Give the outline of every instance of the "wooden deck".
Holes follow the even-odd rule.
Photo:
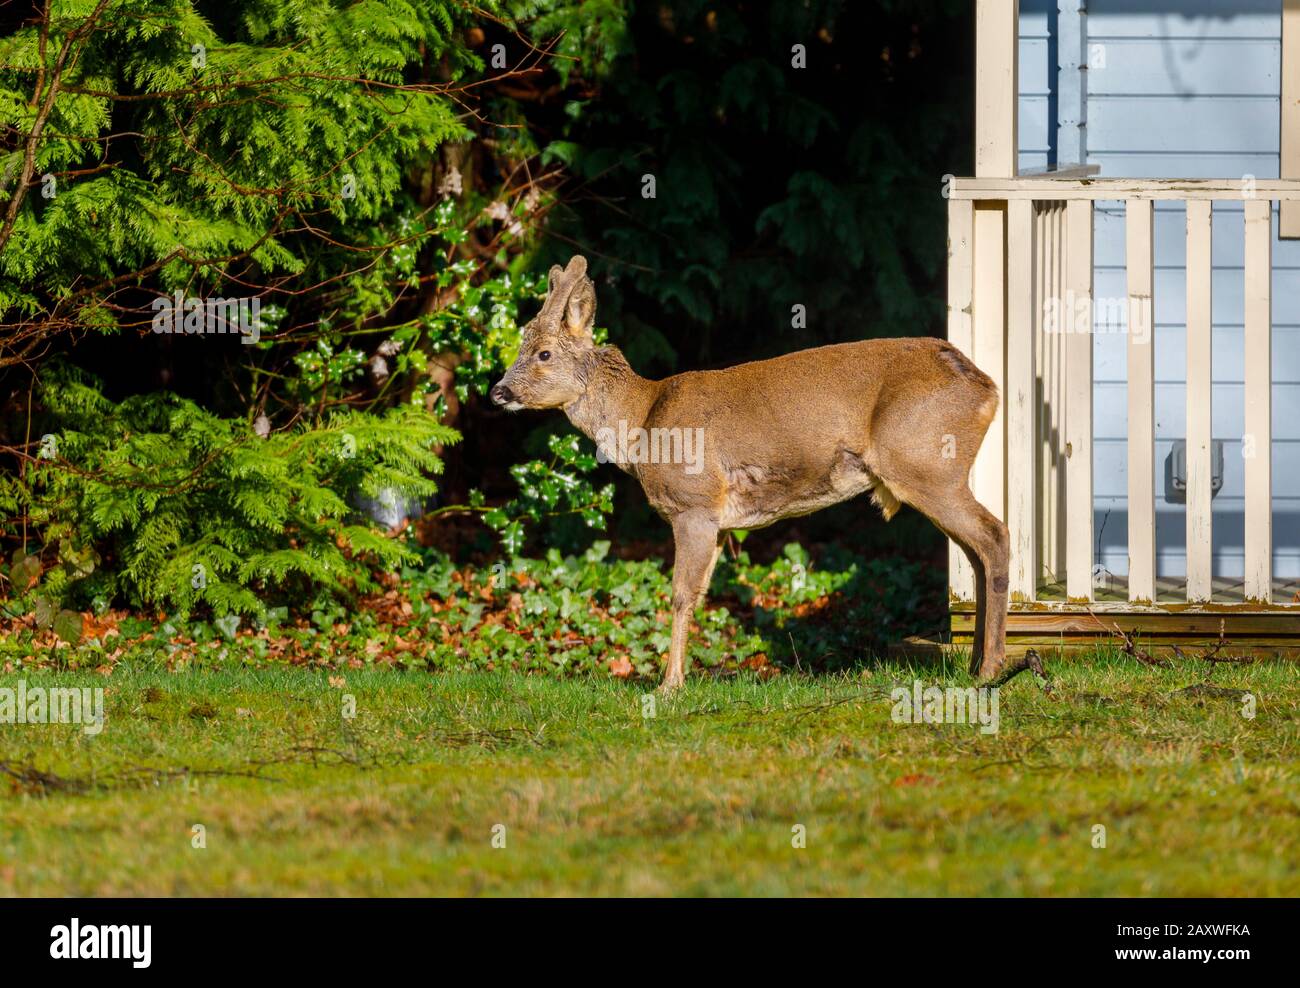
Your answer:
[[[1183,579],[1158,578],[1155,604],[1129,602],[1126,578],[1117,577],[1095,592],[1096,600],[1088,604],[1067,600],[1061,584],[1040,585],[1035,602],[1011,603],[1007,620],[1007,648],[1014,654],[1029,648],[1071,651],[1092,649],[1101,641],[1121,642],[1117,630],[1136,637],[1156,655],[1173,647],[1200,647],[1217,640],[1221,632],[1231,641],[1233,654],[1251,654],[1260,658],[1300,659],[1300,580],[1274,580],[1271,603],[1246,602],[1241,580],[1217,578],[1213,581],[1213,601],[1188,605]],[[945,640],[915,641],[903,651],[921,653],[934,645],[968,647],[973,638],[975,615],[972,603],[955,601],[950,604],[950,625]]]

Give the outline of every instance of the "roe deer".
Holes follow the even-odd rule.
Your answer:
[[[719,370],[688,372],[655,381],[637,376],[617,347],[596,347],[591,336],[597,300],[584,257],[574,256],[565,268],[552,266],[544,307],[524,328],[517,358],[489,396],[507,410],[560,408],[603,454],[639,480],[652,506],[671,524],[675,543],[671,643],[661,690],[668,693],[683,684],[686,643],[693,615],[709,585],[726,530],[763,527],[781,519],[806,514],[869,491],[888,521],[904,503],[917,508],[962,548],[976,577],[977,619],[970,672],[982,680],[1004,678],[1025,667],[1007,668],[1004,635],[1008,587],[1009,541],[1006,526],[975,499],[967,484],[972,462],[999,403],[995,383],[948,342],[932,338],[879,339],[826,346]],[[676,439],[673,449],[685,454],[689,435],[704,438],[692,455],[660,456],[643,442],[646,435]],[[617,449],[631,432],[639,437],[636,450]]]

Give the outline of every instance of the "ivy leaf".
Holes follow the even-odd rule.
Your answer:
[[[507,525],[501,534],[501,543],[504,550],[507,554],[513,556],[519,554],[522,550],[524,539],[524,530],[520,521],[516,520]]]
[[[54,630],[60,639],[70,644],[77,644],[82,636],[83,626],[81,614],[65,608],[59,612],[53,623]]]
[[[31,588],[39,581],[41,570],[40,559],[36,556],[23,554],[21,549],[14,553],[15,560],[10,570],[10,577],[13,588],[17,592],[21,592]]]
[[[50,598],[46,596],[40,596],[34,600],[34,616],[37,626],[41,628],[49,628],[54,622],[58,612],[57,604]]]

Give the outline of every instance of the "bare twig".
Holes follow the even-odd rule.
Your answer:
[[[1256,661],[1255,656],[1243,655],[1219,655],[1223,648],[1231,642],[1226,636],[1226,620],[1221,618],[1218,639],[1215,644],[1202,652],[1198,658],[1210,664],[1205,674],[1205,680],[1208,681],[1219,664],[1250,664]],[[1179,649],[1180,658],[1185,657]]]
[[[1118,624],[1113,624],[1113,634],[1119,637],[1122,643],[1121,650],[1126,654],[1143,664],[1155,667],[1168,667],[1172,664],[1167,660],[1154,657],[1148,652],[1142,649],[1138,648],[1132,637],[1123,631]],[[1106,624],[1101,621],[1092,609],[1088,607],[1088,612],[1103,630],[1108,630]]]

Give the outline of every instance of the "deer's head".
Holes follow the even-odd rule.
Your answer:
[[[580,398],[585,389],[584,370],[586,356],[593,346],[592,331],[596,303],[594,286],[586,274],[586,259],[575,255],[564,269],[557,265],[550,269],[547,295],[539,314],[524,327],[517,359],[490,392],[491,401],[510,410],[560,408]]]

